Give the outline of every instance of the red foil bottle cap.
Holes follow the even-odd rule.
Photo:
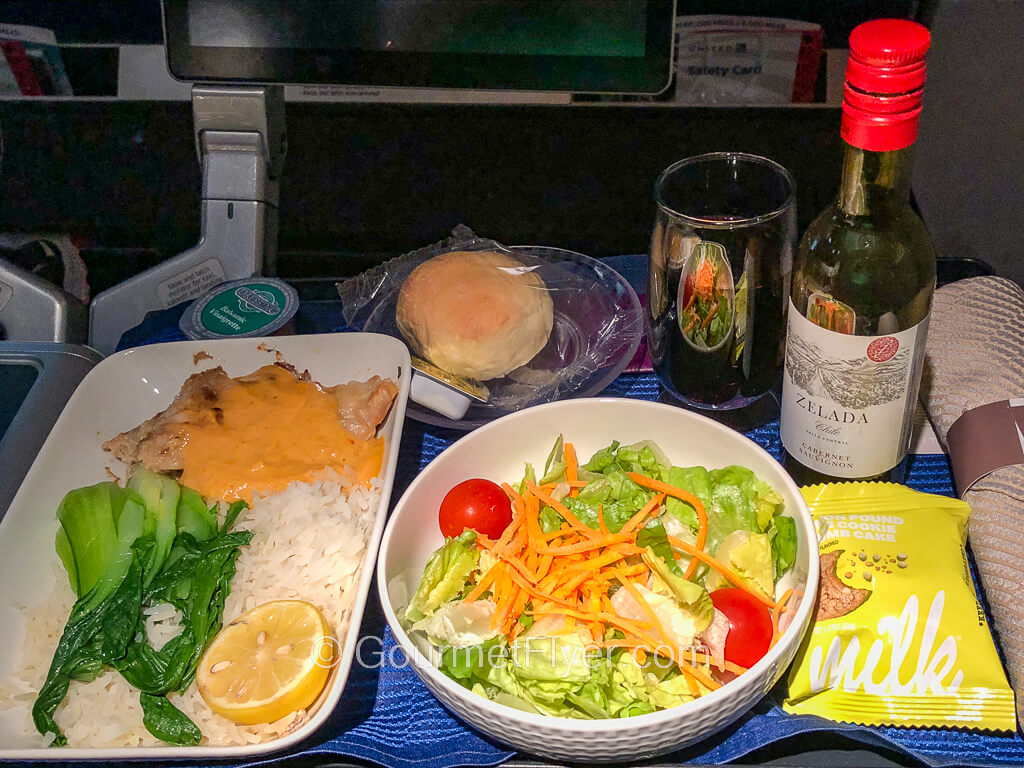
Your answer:
[[[916,140],[924,84],[926,79],[925,55],[930,45],[930,33],[922,25],[904,19],[881,19],[860,24],[850,35],[850,54],[847,67],[841,130],[843,139],[854,146],[871,151],[887,151],[905,148]]]

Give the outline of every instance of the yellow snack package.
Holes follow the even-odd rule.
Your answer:
[[[820,485],[802,488],[818,530],[821,571],[817,615],[790,671],[785,711],[858,724],[925,727],[936,726],[1009,732],[1017,728],[1013,695],[972,582],[965,548],[970,506],[961,500],[919,492],[896,484],[863,482]]]

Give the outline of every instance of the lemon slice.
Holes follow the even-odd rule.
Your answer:
[[[265,603],[240,616],[217,634],[200,662],[196,676],[199,692],[212,711],[240,724],[270,723],[313,704],[327,682],[335,656],[335,643],[324,617],[317,607],[305,601],[283,600]]]

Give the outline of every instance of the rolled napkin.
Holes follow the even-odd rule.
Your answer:
[[[947,435],[954,424],[967,411],[995,402],[1024,398],[1024,290],[1012,281],[996,277],[979,277],[954,282],[935,291],[927,344],[927,357],[921,390],[921,399],[940,441],[948,448]],[[972,507],[969,540],[1007,664],[1007,669],[1015,691],[1018,720],[1024,720],[1024,601],[1020,600],[1024,585],[1024,464],[1000,467],[958,492]]]

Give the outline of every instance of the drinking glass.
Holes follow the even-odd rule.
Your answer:
[[[680,401],[698,408],[724,410],[742,408],[766,394],[778,382],[782,369],[791,270],[796,233],[795,183],[784,167],[768,159],[744,153],[723,152],[700,155],[679,161],[662,171],[655,184],[657,214],[649,252],[648,299],[645,323],[650,356],[661,385]]]

